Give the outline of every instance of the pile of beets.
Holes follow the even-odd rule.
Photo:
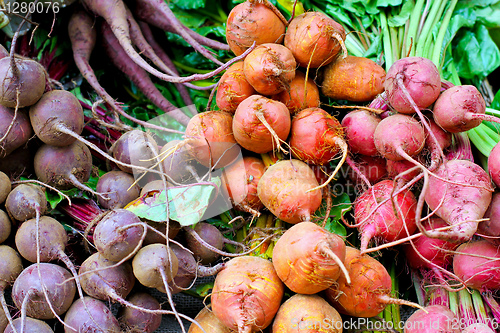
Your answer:
[[[201,45],[230,50],[237,56],[225,64],[214,58],[221,67],[206,76],[180,77],[148,36],[148,20],[154,13],[145,6],[156,1],[137,1],[134,13],[140,13],[140,23],[121,1],[84,1],[72,17],[69,29],[77,66],[105,103],[107,115],[90,106],[94,119],[84,115],[85,104],[49,77],[45,68],[37,61],[0,49],[0,228],[0,332],[153,332],[160,327],[162,316],[174,316],[181,332],[274,332],[343,332],[345,318],[369,318],[379,315],[390,303],[420,308],[406,323],[403,332],[495,332],[500,316],[494,297],[488,297],[491,317],[474,320],[439,304],[421,304],[395,297],[389,271],[370,253],[397,246],[405,256],[408,266],[426,277],[426,283],[454,291],[467,288],[490,294],[500,288],[497,216],[500,212],[496,188],[500,183],[500,147],[490,152],[487,171],[473,161],[470,151],[456,149],[465,132],[485,121],[499,121],[485,114],[485,101],[474,85],[457,86],[442,80],[437,66],[427,58],[409,57],[397,60],[387,71],[373,60],[348,55],[344,43],[347,33],[339,23],[321,12],[307,12],[288,20],[268,1],[248,0],[234,7],[227,19],[227,45],[202,39],[182,26],[158,3],[171,28],[208,57],[214,57]],[[93,41],[84,54],[76,52],[95,34],[92,15],[103,17],[100,28],[117,60],[130,59],[131,68],[145,79],[151,75],[179,85],[181,91],[194,87],[189,82],[223,73],[213,90],[208,109],[188,115],[168,102],[162,110],[185,127],[182,140],[164,142],[149,129],[173,131],[138,121],[145,129],[127,127],[118,119],[131,116],[101,87],[88,63]],[[231,202],[232,229],[224,230],[202,219],[195,225],[187,225],[164,204],[167,218],[157,222],[136,214],[131,207],[158,203],[160,193],[168,199],[171,190],[201,186],[214,186],[212,203],[222,196]],[[357,229],[359,247],[324,228],[332,214],[333,184],[352,191],[352,214],[341,219],[347,227]],[[205,307],[194,319],[177,311],[172,295],[190,289],[199,277],[215,275],[215,281]],[[261,217],[270,222],[264,236],[242,243],[226,238],[222,233],[248,229]],[[350,112],[340,112],[323,102],[327,99],[345,101]],[[269,259],[255,254],[262,245],[271,246]],[[150,294],[153,289],[166,295],[167,303],[162,304]],[[47,200],[48,196],[60,195],[57,213]],[[89,199],[67,195],[75,188]],[[118,314],[111,311],[110,302],[121,305]],[[210,178],[217,171],[220,175],[220,185]],[[152,103],[163,103],[154,91]],[[7,291],[13,302],[4,300]],[[144,53],[154,65],[141,58]],[[234,251],[224,251],[229,243]]]

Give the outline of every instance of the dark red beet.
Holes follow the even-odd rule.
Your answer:
[[[140,192],[137,184],[133,185],[135,181],[134,177],[128,173],[121,171],[110,171],[100,177],[97,183],[96,191],[103,194],[105,197],[98,197],[99,204],[104,208],[107,209],[123,208],[128,203],[138,198]]]
[[[42,263],[38,264],[33,264],[23,270],[14,283],[12,290],[12,298],[17,308],[20,310],[25,297],[30,297],[26,304],[26,314],[31,317],[38,319],[50,319],[55,318],[55,315],[49,307],[48,302],[49,301],[57,314],[60,315],[66,312],[71,305],[73,301],[76,291],[75,283],[71,279],[72,275],[69,271],[62,267],[51,263]],[[49,300],[45,298],[42,287],[42,282],[46,289]],[[40,280],[37,266],[40,265],[40,270],[41,280]]]
[[[61,132],[59,126],[63,126],[79,135],[82,133],[84,122],[84,116],[82,107],[78,99],[70,92],[63,90],[53,90],[44,94],[40,100],[35,105],[31,106],[29,111],[30,121],[34,131],[39,139],[43,142],[55,146],[65,146],[74,142],[76,138],[70,135]]]
[[[47,145],[42,145],[36,153],[34,158],[35,172],[39,180],[45,183],[60,189],[68,189],[74,187],[78,187],[89,180],[92,168],[92,157],[90,151],[86,145],[78,141],[76,141],[69,145],[62,147],[58,147]]]

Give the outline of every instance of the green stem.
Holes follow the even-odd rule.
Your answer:
[[[475,312],[477,317],[477,321],[481,323],[488,324],[493,319],[489,317],[484,303],[481,295],[479,291],[477,290],[473,290],[472,293],[472,300]]]
[[[463,289],[458,292],[459,300],[460,318],[459,316],[460,323],[464,322],[465,326],[468,326],[475,322],[475,315],[471,297],[468,290],[467,289]]]
[[[487,132],[487,130],[491,130],[485,125],[480,124],[479,126],[468,131],[466,131],[471,141],[474,145],[483,155],[488,156],[491,152],[491,151],[498,141],[496,141],[492,138],[490,136]]]
[[[449,299],[450,309],[458,318],[460,314],[459,311],[458,293],[456,292],[449,292]]]
[[[500,117],[500,110],[492,109],[494,108],[488,108],[487,106],[486,110],[486,114],[495,116]]]
[[[193,67],[188,66],[181,63],[177,61],[173,61],[173,62],[176,67],[184,70],[191,73],[206,74],[211,72],[214,70],[204,70]]]
[[[398,59],[398,56],[400,52],[400,45],[398,41],[398,33],[395,27],[390,27],[389,30],[391,38],[392,50],[392,56],[394,60]]]
[[[415,56],[419,56],[424,57],[427,49],[429,40],[432,40],[432,29],[434,28],[434,24],[436,17],[437,17],[442,4],[446,1],[434,1],[432,5],[431,9],[425,21],[425,23],[419,36],[419,42],[417,43]]]
[[[349,33],[346,37],[345,44],[349,54],[355,56],[362,57],[366,51],[363,47],[361,43],[357,38],[353,36],[353,33]]]
[[[431,59],[436,65],[440,69],[441,69],[444,56],[442,57],[440,56],[446,52],[446,46],[443,46],[444,39],[455,7],[458,1],[459,0],[451,0],[450,4],[442,21],[434,47],[433,52]]]
[[[391,67],[394,61],[392,57],[392,50],[391,39],[388,27],[387,18],[386,13],[382,10],[381,9],[380,16],[381,26],[383,37],[383,46],[385,59],[385,63],[386,71]]]
[[[406,44],[410,49],[408,53],[410,57],[415,55],[416,38],[422,12],[424,6],[425,0],[417,0],[417,1],[410,17],[410,24],[408,30],[407,40]]]

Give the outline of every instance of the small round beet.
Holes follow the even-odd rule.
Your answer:
[[[147,224],[161,233],[161,235],[154,231],[149,228],[148,229],[146,236],[142,245],[146,245],[156,243],[161,243],[165,244],[166,240],[163,235],[167,234],[167,223],[168,225],[168,238],[172,239],[175,238],[181,229],[181,225],[176,221],[170,219],[168,222],[160,222],[146,221]]]
[[[246,156],[227,167],[224,170],[222,179],[232,203],[240,210],[252,213],[258,212],[263,206],[257,194],[257,186],[260,179],[263,174],[266,167],[263,161],[256,157]]]
[[[236,142],[232,128],[233,118],[230,113],[222,111],[206,111],[198,114],[191,118],[186,128],[185,135],[189,153],[197,161],[205,167],[212,167],[219,168],[228,165],[234,161],[240,153],[240,149]]]
[[[44,188],[33,184],[20,184],[11,191],[7,197],[5,204],[6,209],[9,215],[14,219],[18,221],[24,221],[36,217],[36,212],[38,209],[41,216],[47,211],[47,201]]]
[[[89,296],[105,301],[113,299],[115,295],[125,298],[132,291],[135,281],[131,266],[129,262],[125,262],[118,266],[112,267],[116,262],[108,260],[97,252],[88,257],[81,265],[78,273],[80,277],[82,288]],[[98,272],[94,270],[99,269]]]
[[[160,158],[162,161],[163,172],[167,174],[169,180],[182,184],[184,183],[193,177],[192,170],[196,162],[193,157],[189,153],[188,145],[185,145],[186,141],[176,140],[172,140],[165,144],[160,151]]]
[[[295,78],[290,83],[290,88],[274,96],[271,98],[282,102],[289,110],[291,115],[292,115],[304,109],[314,107],[320,107],[320,96],[318,87],[312,78],[308,77],[307,81],[304,73],[300,71],[296,71]]]
[[[217,87],[216,103],[220,110],[232,113],[234,114],[238,105],[245,99],[251,95],[255,94],[255,90],[246,79],[243,72],[243,61],[239,61],[230,66],[222,76]]]
[[[290,50],[283,45],[270,43],[266,43],[258,46],[249,54],[245,57],[243,71],[247,80],[258,93],[267,96],[277,94],[290,88],[290,84],[295,77],[296,61]]]
[[[16,279],[23,270],[22,259],[18,252],[11,247],[6,245],[0,245],[0,258],[3,258],[0,262],[0,291],[4,291],[7,287],[12,285]]]
[[[3,243],[10,235],[12,227],[12,224],[8,215],[4,211],[0,209],[0,243]]]
[[[98,199],[99,204],[106,209],[122,208],[131,201],[138,198],[139,194],[139,185],[134,184],[135,180],[133,176],[128,173],[121,171],[109,171],[100,177],[96,186],[96,191],[104,195],[104,197],[99,196]]]
[[[245,1],[232,9],[227,18],[226,31],[226,37],[228,45],[235,55],[240,55],[255,42],[257,46],[264,43],[282,43],[286,28],[285,24],[273,9],[271,4],[258,1]]]
[[[15,108],[16,104],[20,108],[32,105],[38,101],[44,93],[47,79],[46,72],[43,66],[37,61],[15,55],[14,59],[7,57],[0,59],[0,104],[7,107]],[[17,99],[17,92],[19,89],[19,96]]]
[[[224,238],[218,228],[210,224],[204,222],[200,222],[195,225],[194,231],[207,243],[220,250],[222,250],[224,246]],[[220,256],[219,254],[214,252],[207,248],[201,243],[188,233],[185,234],[186,241],[186,245],[193,253],[194,257],[198,260],[203,264],[209,264],[217,260]]]
[[[155,288],[162,292],[166,292],[165,285],[174,278],[178,271],[178,261],[176,256],[172,250],[164,244],[156,243],[142,247],[133,258],[132,263],[133,273],[139,282],[143,285],[150,288]],[[166,279],[165,284],[161,276],[164,275]]]
[[[342,48],[346,35],[345,30],[342,25],[323,13],[316,11],[304,13],[293,18],[288,27],[284,41],[284,45],[291,50],[298,64],[305,68],[316,68],[327,65],[336,59]]]
[[[121,162],[128,164],[139,166],[147,168],[152,166],[156,161],[155,159],[158,154],[158,147],[156,141],[149,133],[138,130],[132,130],[123,134],[114,144],[112,148],[113,157]],[[133,174],[134,172],[132,168],[119,165],[118,166],[121,170],[128,173]]]
[[[64,318],[64,322],[76,330],[72,330],[66,327],[65,332],[68,333],[75,333],[80,332],[84,333],[103,332],[117,333],[122,332],[118,321],[113,314],[111,310],[107,307],[105,303],[92,297],[87,296],[82,299],[78,299],[71,305]],[[91,316],[90,317],[85,308],[85,304]]]
[[[403,114],[395,114],[380,121],[374,133],[374,139],[375,145],[379,153],[385,158],[393,160],[400,160],[407,159],[399,152],[401,151],[410,156],[414,156],[421,152],[425,144],[425,133],[422,125],[415,119],[410,116]]]
[[[431,60],[420,57],[405,57],[394,62],[387,72],[386,78],[384,84],[389,103],[397,112],[407,114],[414,114],[416,111],[404,91],[405,88],[413,101],[419,109],[425,109],[434,103],[440,94],[441,90],[441,78],[438,70],[436,66]]]
[[[377,126],[381,121],[380,117],[373,113],[365,110],[353,110],[346,115],[342,120],[341,125],[343,126],[346,137],[346,140],[349,146],[351,153],[357,153],[369,156],[373,156],[379,154],[375,146],[374,138],[374,134]]]
[[[453,86],[444,91],[437,99],[434,105],[433,110],[434,120],[440,127],[449,132],[453,133],[464,132],[476,127],[483,121],[486,109],[486,104],[484,98],[476,87],[472,85]]]
[[[334,61],[327,66],[324,71],[324,78],[321,86],[323,95],[338,100],[347,100],[353,102],[367,102],[371,101],[384,91],[384,82],[386,74],[384,68],[372,60],[364,57],[350,56]]]
[[[30,219],[21,224],[16,233],[15,239],[16,247],[23,258],[33,263],[37,262],[37,254],[40,256],[40,261],[47,262],[60,258],[61,253],[66,248],[69,238],[62,224],[53,218],[48,216],[41,216],[39,220],[38,231],[36,228],[36,219]],[[36,240],[37,231],[39,234],[40,252],[37,253]]]
[[[161,323],[162,315],[158,313],[148,313],[128,307],[123,307],[119,310],[118,317],[119,322],[132,332],[137,332],[152,333],[160,327]],[[159,310],[161,307],[160,303],[152,296],[143,292],[136,292],[128,298],[128,301],[133,304],[140,307],[152,310]]]
[[[145,228],[138,225],[129,227],[130,225],[143,223],[133,212],[123,209],[115,209],[107,214],[100,220],[95,228],[93,236],[95,246],[101,255],[108,260],[117,262],[132,254],[138,245],[144,232],[146,232]]]

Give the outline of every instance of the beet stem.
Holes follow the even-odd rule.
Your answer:
[[[177,320],[181,327],[183,333],[186,333],[186,331],[183,323],[180,317],[178,312],[175,308],[175,306],[174,302],[172,298],[172,294],[169,287],[166,274],[164,267],[160,267],[159,269],[164,285],[168,300],[169,303],[172,309]],[[169,261],[171,264],[171,261],[169,257]],[[170,250],[169,252],[168,250],[169,254],[170,256]]]
[[[34,180],[31,179],[27,180],[22,180],[14,181],[12,182],[13,186],[15,184],[31,183],[35,183],[48,188],[56,192],[67,200],[69,205],[71,206],[72,204],[71,200],[69,196],[65,194],[61,191],[56,188],[42,182],[38,180]]]
[[[389,304],[404,305],[421,309],[427,313],[429,312],[423,307],[417,303],[401,299],[397,299],[392,297],[388,295],[379,295],[378,299],[381,303],[385,304]]]
[[[4,313],[10,325],[13,329],[13,333],[17,333],[17,331],[14,326],[12,317],[9,309],[5,299],[5,295],[4,290],[1,290],[0,295],[0,302],[2,306]]]
[[[335,261],[340,268],[346,280],[346,282],[349,286],[351,283],[351,279],[349,275],[349,273],[347,269],[342,261],[329,247],[327,243],[323,242],[318,247],[321,252],[324,253],[329,257]]]
[[[347,157],[346,160],[347,165],[353,170],[368,187],[368,188],[372,187],[372,185],[365,175],[361,172],[354,161],[349,157]]]
[[[146,172],[151,172],[156,173],[161,175],[165,175],[164,173],[153,169],[150,169],[135,165],[124,163],[114,158],[100,149],[96,145],[89,141],[83,138],[62,124],[59,124],[55,127],[61,132],[67,134],[86,144],[88,146],[106,158],[115,163],[119,165],[139,170]]]
[[[337,165],[335,169],[326,181],[322,184],[306,191],[306,193],[326,187],[334,178],[346,160],[348,155],[348,146],[346,142],[341,138],[337,136],[336,135],[333,139],[334,143],[342,150],[342,158]]]
[[[257,249],[263,244],[270,239],[274,237],[274,235],[269,235],[266,237],[257,245],[248,250],[248,251],[240,253],[233,253],[222,251],[211,245],[201,238],[199,235],[193,228],[189,227],[184,227],[183,229],[189,234],[197,241],[203,246],[213,252],[223,256],[230,257],[237,257],[247,255],[251,253]]]
[[[36,261],[38,277],[44,296],[51,311],[58,320],[60,322],[65,326],[72,330],[76,331],[74,328],[64,322],[57,313],[53,307],[48,294],[47,288],[43,282],[40,267],[41,260],[40,259],[40,251],[41,253],[40,244],[40,229],[39,225],[40,217],[40,209],[39,206],[36,210],[36,247],[37,251],[36,256]],[[23,301],[23,307],[24,305],[24,301],[28,298],[27,294],[26,297]],[[21,332],[22,333],[23,329]]]

